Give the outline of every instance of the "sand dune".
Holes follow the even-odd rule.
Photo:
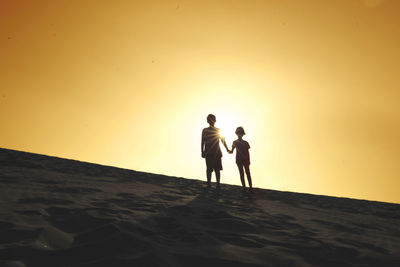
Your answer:
[[[221,190],[205,189],[205,183],[201,181],[152,174],[10,150],[0,149],[0,266],[186,266],[400,266],[400,205],[386,203],[259,189],[252,193],[244,192],[237,186],[223,185]]]

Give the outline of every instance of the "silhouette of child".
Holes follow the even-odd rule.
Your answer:
[[[210,113],[207,117],[207,121],[209,124],[209,128],[204,128],[202,132],[201,145],[201,149],[202,157],[205,158],[207,170],[206,169],[207,179],[207,187],[211,186],[211,175],[214,170],[216,176],[217,186],[218,188],[220,185],[220,171],[223,169],[221,160],[222,154],[219,144],[220,139],[228,152],[228,148],[224,138],[220,134],[220,130],[214,126],[216,122],[216,116]]]
[[[243,127],[237,127],[235,133],[238,137],[238,139],[234,141],[233,140],[232,149],[228,151],[231,155],[236,147],[237,150],[236,155],[236,163],[238,167],[240,175],[240,177],[243,189],[245,188],[244,172],[245,170],[250,190],[252,189],[252,183],[250,171],[249,167],[250,163],[250,161],[249,150],[250,146],[248,142],[242,139],[245,134]]]

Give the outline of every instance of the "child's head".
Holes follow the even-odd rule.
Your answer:
[[[243,127],[237,127],[236,132],[235,130],[235,134],[239,137],[243,137],[245,135],[245,131],[244,131]]]
[[[210,125],[214,125],[216,121],[216,119],[215,115],[211,114],[210,113],[207,117],[207,121]]]

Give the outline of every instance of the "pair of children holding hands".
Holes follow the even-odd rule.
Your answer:
[[[220,170],[222,170],[222,165],[221,160],[222,154],[219,145],[219,141],[221,140],[227,151],[232,154],[236,148],[236,163],[239,170],[242,187],[246,188],[244,177],[244,173],[246,173],[249,187],[252,190],[252,181],[249,167],[250,163],[249,150],[250,147],[248,142],[242,139],[245,134],[243,127],[238,127],[235,132],[239,139],[233,141],[232,149],[228,149],[224,138],[220,136],[218,128],[214,127],[217,118],[212,114],[207,115],[207,122],[211,125],[207,128],[204,128],[202,134],[202,140],[201,145],[202,157],[206,159],[207,171],[207,183],[209,187],[211,184],[211,174],[214,170],[216,177],[218,188],[220,184]]]

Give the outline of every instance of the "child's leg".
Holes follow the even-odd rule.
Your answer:
[[[207,169],[207,185],[210,186],[211,185],[211,181],[212,169],[211,170]]]
[[[237,164],[239,170],[240,176],[241,181],[243,189],[245,187],[244,172],[243,168],[243,164]]]
[[[247,163],[246,165],[244,165],[245,170],[249,186],[249,188],[252,188],[252,183],[250,171],[249,166]]]
[[[220,170],[215,170],[216,179],[217,183],[217,186],[221,185],[220,184]]]

